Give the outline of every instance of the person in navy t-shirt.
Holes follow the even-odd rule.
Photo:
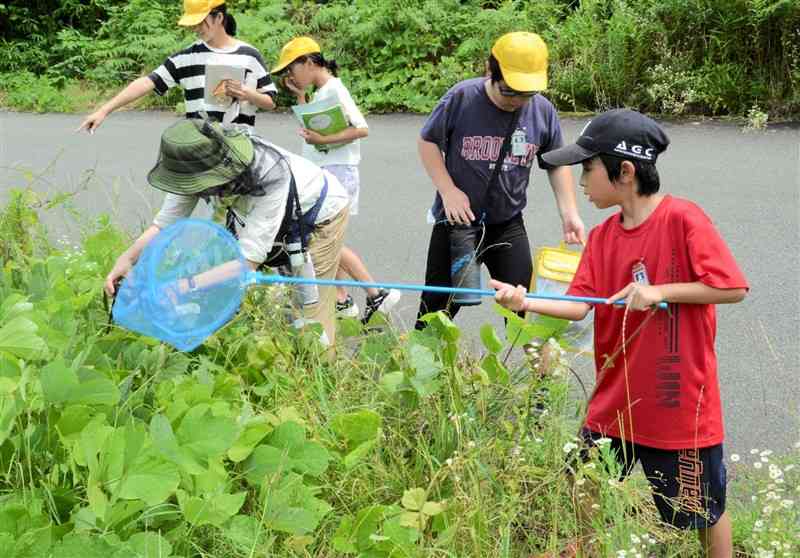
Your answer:
[[[450,225],[485,224],[485,236],[480,248],[491,247],[480,256],[493,278],[513,284],[529,284],[532,272],[531,250],[522,217],[533,159],[542,168],[547,170],[563,225],[564,240],[569,243],[583,243],[585,232],[576,207],[574,182],[569,168],[546,165],[540,155],[563,145],[558,115],[552,104],[538,92],[547,87],[547,46],[537,34],[516,31],[502,36],[494,45],[487,64],[488,78],[468,79],[457,84],[444,95],[424,125],[418,143],[420,158],[437,191],[428,219],[434,224],[428,251],[425,282],[429,285],[451,286]],[[416,327],[421,330],[426,324],[418,318],[431,311],[446,310],[454,317],[459,305],[450,302],[448,295],[428,292],[422,294]],[[488,186],[505,137],[516,116],[518,121],[512,134],[512,141],[494,187]]]

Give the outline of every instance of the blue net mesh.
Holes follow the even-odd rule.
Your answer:
[[[126,328],[162,340],[183,351],[192,350],[231,319],[240,305],[246,288],[247,264],[234,237],[224,228],[209,221],[196,219],[184,219],[164,229],[143,251],[137,263],[120,285],[113,309],[114,322]]]

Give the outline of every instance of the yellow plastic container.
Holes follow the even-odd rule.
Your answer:
[[[530,291],[539,294],[561,295],[565,294],[577,270],[581,257],[581,252],[568,249],[563,242],[557,247],[544,246],[537,249],[534,256],[534,270],[531,281]],[[562,331],[561,337],[567,344],[567,349],[576,352],[591,353],[593,349],[593,314],[591,311],[581,322],[569,322],[565,320],[556,320],[533,313],[529,314],[529,319],[541,325],[560,323]]]

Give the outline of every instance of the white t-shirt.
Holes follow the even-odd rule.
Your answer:
[[[368,128],[367,122],[355,103],[350,93],[339,78],[331,77],[324,85],[317,90],[311,98],[311,102],[334,98],[338,99],[351,126],[357,128]],[[303,142],[302,151],[303,156],[319,166],[336,165],[359,165],[361,157],[360,138],[343,146],[324,152],[317,150],[313,145]]]
[[[214,195],[211,200],[212,205],[227,204],[246,225],[236,229],[242,253],[246,259],[258,263],[263,263],[274,245],[284,216],[289,190],[289,180],[281,179],[267,183],[264,196],[228,196],[224,200]],[[268,144],[287,159],[296,182],[302,211],[305,213],[317,202],[326,179],[328,184],[327,193],[316,219],[318,224],[333,217],[349,204],[349,196],[336,177],[307,160],[273,144]],[[152,223],[162,229],[182,218],[190,216],[201,197],[196,195],[187,196],[167,193],[159,212]],[[256,156],[269,156],[263,154],[256,143]]]

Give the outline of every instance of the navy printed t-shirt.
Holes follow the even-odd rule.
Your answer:
[[[486,190],[504,138],[514,113],[502,110],[492,103],[484,88],[485,78],[475,78],[458,83],[445,94],[427,120],[421,132],[422,139],[437,144],[444,154],[446,167],[455,184],[469,197],[471,207],[478,220],[485,211],[485,223],[490,224],[502,223],[518,215],[527,204],[526,190],[529,182],[532,160],[536,156],[540,169],[552,168],[541,159],[542,154],[562,146],[563,142],[560,125],[555,108],[544,96],[536,95],[523,108],[516,129],[525,132],[527,154],[520,157],[512,156],[510,148],[506,157],[495,188],[487,195]],[[437,223],[445,218],[441,197],[437,192],[431,211]]]

